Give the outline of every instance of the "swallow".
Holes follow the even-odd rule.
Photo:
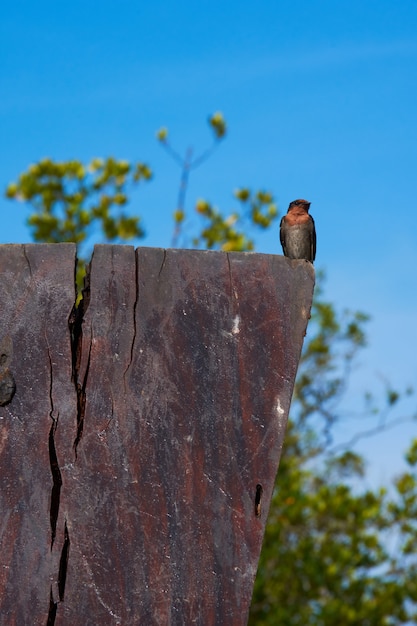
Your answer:
[[[280,239],[283,250],[285,256],[291,259],[303,259],[314,262],[316,254],[316,234],[314,221],[312,217],[309,213],[310,202],[302,199],[298,199],[290,203],[287,213],[282,219],[280,225]]]

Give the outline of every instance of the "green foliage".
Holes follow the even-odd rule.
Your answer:
[[[396,493],[390,498],[384,490],[374,491],[367,490],[358,494],[336,474],[309,469],[290,451],[298,446],[298,434],[292,425],[286,439],[286,451],[282,460],[276,490],[274,494],[256,582],[249,624],[257,626],[283,624],[308,624],[320,626],[359,625],[379,626],[412,623],[417,619],[417,572],[415,560],[409,561],[410,556],[416,553],[417,529],[416,519],[417,473],[405,473],[396,481]],[[340,464],[345,471],[345,458],[333,458],[333,466]]]
[[[173,247],[177,247],[182,233],[182,229],[186,222],[187,215],[186,210],[186,195],[190,173],[206,161],[226,136],[227,125],[221,112],[217,112],[208,118],[208,122],[213,134],[213,141],[211,145],[195,158],[193,148],[188,148],[183,158],[174,148],[168,140],[168,129],[164,126],[157,131],[156,136],[161,145],[168,154],[181,168],[181,176],[176,210],[173,214],[174,222],[174,233],[172,241]],[[209,226],[207,237],[203,235],[200,239],[210,241],[214,237],[221,237],[229,243],[230,249],[244,249],[245,244],[228,224],[221,217],[215,209],[209,208],[208,202],[204,208],[199,200],[196,206],[197,212],[206,217],[211,222],[211,230]],[[198,245],[200,237],[193,237],[193,245]]]
[[[224,251],[250,251],[254,249],[255,241],[246,235],[252,226],[268,229],[278,217],[278,210],[271,193],[263,191],[253,193],[247,188],[241,188],[234,191],[234,196],[241,203],[241,208],[227,215],[223,214],[207,200],[202,199],[196,200],[195,211],[201,218],[201,228],[197,234],[189,239],[195,247],[201,247],[209,249],[220,249]],[[177,245],[181,234],[181,230],[187,221],[187,213],[185,205],[186,192],[190,173],[193,169],[197,168],[209,158],[222,139],[226,136],[227,126],[222,113],[217,112],[208,118],[209,125],[213,132],[213,145],[197,156],[193,157],[193,151],[190,147],[183,158],[177,153],[168,140],[168,128],[162,127],[156,134],[158,140],[167,152],[181,167],[181,176],[177,206],[174,212],[174,221],[175,227],[173,241],[173,245]]]
[[[95,225],[99,225],[103,236],[107,241],[126,240],[140,237],[144,234],[137,216],[132,217],[123,212],[128,200],[128,191],[141,180],[150,180],[152,173],[148,166],[142,163],[134,165],[122,160],[118,161],[112,158],[102,159],[95,158],[87,166],[76,160],[61,162],[55,162],[50,159],[44,159],[30,166],[28,170],[20,175],[18,181],[9,185],[5,193],[8,198],[28,203],[35,209],[28,220],[35,241],[52,243],[61,242],[73,242],[80,244],[85,241]]]
[[[319,433],[319,423],[324,438],[320,445],[320,450],[329,443],[332,429],[337,418],[335,410],[346,389],[353,361],[358,351],[366,345],[365,325],[369,317],[363,313],[346,310],[338,313],[333,304],[323,299],[322,287],[325,277],[319,273],[307,336],[305,340],[294,391],[293,404],[298,410],[292,414],[299,429],[306,423],[310,424],[314,420],[315,433]]]
[[[221,112],[217,112],[210,117],[209,118],[209,123],[212,128],[215,135],[218,139],[223,138],[226,134],[227,127],[223,116]]]
[[[249,624],[253,626],[274,626],[278,624],[310,624],[319,626],[358,625],[387,626],[417,621],[417,472],[410,471],[397,478],[391,490],[361,490],[361,479],[365,474],[364,460],[351,449],[332,448],[334,428],[340,418],[339,407],[346,394],[349,372],[357,352],[365,346],[365,325],[368,319],[364,314],[345,311],[339,313],[333,305],[323,299],[323,291],[318,286],[295,387],[289,423],[276,485],[269,513],[265,537],[255,585]],[[417,463],[417,439],[405,457],[412,469]],[[386,407],[391,409],[393,402],[389,393],[386,399]]]
[[[244,233],[237,230],[235,226],[238,220],[238,214],[234,213],[224,219],[219,211],[206,201],[201,199],[197,201],[196,210],[199,214],[205,217],[208,223],[207,227],[203,229],[199,237],[194,237],[193,242],[194,246],[199,247],[205,247],[208,249],[212,249],[218,246],[225,251],[235,250],[240,251],[253,250],[253,242],[247,238]]]
[[[345,397],[350,373],[358,352],[366,346],[365,327],[369,317],[361,312],[338,311],[332,303],[325,300],[322,287],[325,277],[318,272],[316,292],[294,391],[290,421],[268,520],[265,538],[257,575],[249,623],[254,626],[283,624],[352,625],[363,624],[378,625],[403,624],[416,619],[417,583],[416,555],[417,549],[417,524],[410,521],[416,519],[417,474],[406,473],[395,484],[395,494],[390,496],[383,490],[362,490],[358,487],[365,472],[364,459],[348,448],[337,453],[332,449],[334,428],[343,414],[339,409]],[[386,395],[386,408],[391,408],[400,398],[399,393],[388,387]],[[410,465],[417,462],[417,441],[406,456]]]
[[[156,135],[158,140],[162,142],[166,142],[167,140],[168,134],[168,130],[166,127],[162,127],[162,128],[158,130]]]
[[[365,474],[365,461],[348,446],[334,446],[334,430],[341,417],[350,374],[358,351],[366,346],[366,314],[346,310],[339,312],[333,304],[325,300],[322,289],[323,275],[318,273],[315,297],[296,382],[284,450],[269,515],[267,529],[256,582],[250,618],[250,625],[384,626],[417,623],[417,439],[413,442],[405,458],[410,468],[395,480],[390,490],[361,489],[361,480]],[[28,219],[35,240],[48,242],[71,241],[81,244],[90,236],[97,236],[97,225],[105,241],[124,240],[143,236],[139,217],[124,213],[131,192],[137,183],[149,180],[152,175],[148,166],[110,159],[95,159],[87,166],[76,160],[59,163],[47,158],[32,166],[7,188],[6,197],[28,203],[35,209]],[[211,146],[195,158],[191,148],[182,157],[171,146],[167,127],[156,132],[159,143],[181,168],[177,206],[174,212],[174,246],[181,236],[185,244],[212,249],[245,251],[255,249],[252,228],[267,229],[274,225],[279,215],[272,193],[242,187],[233,193],[240,207],[225,214],[206,200],[197,200],[193,216],[199,219],[199,230],[194,236],[184,234],[190,220],[185,203],[190,172],[209,158],[227,134],[227,127],[222,114],[217,112],[208,119],[213,141]],[[384,408],[378,408],[370,391],[364,397],[366,418],[379,420],[373,433],[383,427],[387,413],[401,401],[401,395],[386,383]],[[78,281],[84,273],[84,263],[81,258]]]
[[[220,249],[226,251],[249,251],[254,250],[255,241],[246,234],[254,225],[264,229],[269,228],[279,215],[271,193],[260,191],[253,193],[247,188],[235,190],[234,195],[240,202],[243,210],[234,212],[225,217],[221,214],[219,210],[206,201],[201,199],[196,202],[196,210],[204,219],[205,224],[198,237],[193,237],[193,245],[197,247],[204,247],[208,249]]]

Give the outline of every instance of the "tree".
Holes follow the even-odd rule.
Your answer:
[[[151,180],[153,174],[149,166],[142,162],[133,164],[123,160],[96,158],[86,165],[77,160],[55,162],[48,158],[33,164],[5,189],[7,198],[25,203],[35,209],[27,221],[35,241],[53,243],[73,241],[77,243],[81,260],[85,254],[89,237],[94,236],[117,242],[142,238],[145,234],[138,214],[130,215],[126,212],[129,196],[139,182]],[[234,191],[235,198],[240,202],[241,210],[236,210],[225,217],[210,202],[201,199],[196,202],[196,213],[200,216],[202,227],[190,240],[194,247],[219,248],[223,250],[254,250],[254,241],[246,235],[251,225],[267,229],[279,215],[271,193],[264,191],[252,192],[247,187]],[[180,165],[181,173],[180,187],[177,206],[174,212],[174,229],[173,242],[177,242],[186,219],[185,202],[188,181],[191,171],[203,163],[213,152],[226,135],[227,129],[222,114],[218,112],[211,116],[208,121],[213,134],[213,145],[194,159],[192,150],[188,149],[183,159],[169,144],[167,128],[161,128],[157,134],[159,142],[173,159]]]
[[[365,325],[368,317],[358,312],[340,311],[323,297],[323,277],[319,274],[310,323],[297,378],[287,434],[256,581],[250,621],[254,625],[296,624],[381,626],[417,622],[417,472],[417,441],[412,443],[406,457],[410,470],[395,479],[391,490],[360,490],[360,479],[365,473],[364,460],[349,446],[335,447],[333,441],[334,426],[339,421],[351,368],[357,354],[366,344]],[[138,216],[125,213],[130,191],[138,182],[150,180],[152,172],[144,163],[132,164],[111,159],[94,159],[87,167],[78,161],[59,163],[46,159],[32,166],[6,189],[7,198],[28,202],[35,210],[28,219],[36,241],[74,241],[80,245],[85,244],[98,224],[106,241],[117,241],[140,237],[144,234]],[[194,246],[239,251],[255,249],[250,233],[253,227],[269,228],[279,216],[272,193],[264,191],[252,192],[246,187],[234,191],[241,208],[225,216],[207,200],[198,200],[194,208],[201,221],[199,231],[186,241]],[[186,194],[190,172],[210,157],[226,134],[226,125],[221,113],[209,117],[214,143],[196,158],[189,149],[183,158],[168,143],[168,131],[163,127],[156,135],[162,147],[181,167],[178,201],[173,216],[173,242],[178,243],[187,219]],[[400,393],[388,387],[382,410],[370,405],[370,396],[365,399],[365,409],[377,419],[400,401]],[[387,424],[386,420],[375,424],[375,431]]]
[[[374,626],[415,623],[417,619],[417,526],[415,520],[417,500],[417,440],[412,443],[406,457],[410,470],[395,479],[391,489],[360,490],[360,480],[365,472],[364,460],[348,446],[334,446],[332,436],[334,426],[339,419],[347,386],[348,374],[358,351],[365,347],[364,325],[368,318],[360,313],[336,313],[335,307],[325,301],[319,287],[313,306],[312,317],[299,368],[280,468],[271,506],[255,587],[249,624],[253,625],[298,624],[332,626],[336,624]],[[369,411],[376,416],[387,413],[399,400],[399,394],[388,387],[384,406],[379,410],[374,407]],[[369,432],[356,433],[357,438]]]
[[[234,191],[234,196],[241,204],[241,212],[235,211],[225,217],[207,200],[199,199],[196,203],[195,210],[203,219],[202,224],[202,230],[190,239],[194,247],[204,247],[208,249],[219,248],[225,251],[246,251],[254,249],[254,241],[247,236],[247,231],[250,226],[256,226],[267,229],[279,215],[271,193],[261,190],[255,193],[248,188],[239,188]],[[190,173],[206,161],[212,154],[226,135],[227,129],[222,113],[218,112],[209,118],[209,124],[213,131],[213,142],[211,146],[195,158],[190,147],[183,158],[168,142],[168,131],[165,127],[158,130],[157,137],[164,149],[181,168],[181,175],[177,205],[174,215],[175,226],[173,240],[173,246],[177,246],[186,215],[185,201]]]
[[[84,244],[92,234],[97,237],[97,226],[101,231],[100,235],[108,241],[123,240],[142,237],[144,233],[138,216],[129,216],[123,211],[128,201],[128,193],[141,181],[149,181],[153,174],[147,165],[140,162],[134,165],[122,160],[95,158],[87,166],[78,160],[59,162],[46,158],[30,166],[27,171],[21,174],[17,182],[9,185],[6,190],[6,197],[28,203],[36,209],[29,217],[27,221],[35,241],[49,243],[76,242],[79,252],[79,260],[77,272],[77,282],[80,294],[85,271]]]

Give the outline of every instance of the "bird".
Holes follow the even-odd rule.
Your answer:
[[[316,234],[314,221],[311,215],[309,215],[309,208],[311,203],[303,199],[298,199],[291,202],[286,215],[281,219],[280,228],[280,239],[283,250],[285,256],[291,259],[304,259],[313,263],[316,255]]]

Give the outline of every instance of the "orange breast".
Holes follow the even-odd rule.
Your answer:
[[[309,214],[304,211],[291,211],[283,218],[288,226],[299,225],[305,224],[309,222],[310,218]]]

